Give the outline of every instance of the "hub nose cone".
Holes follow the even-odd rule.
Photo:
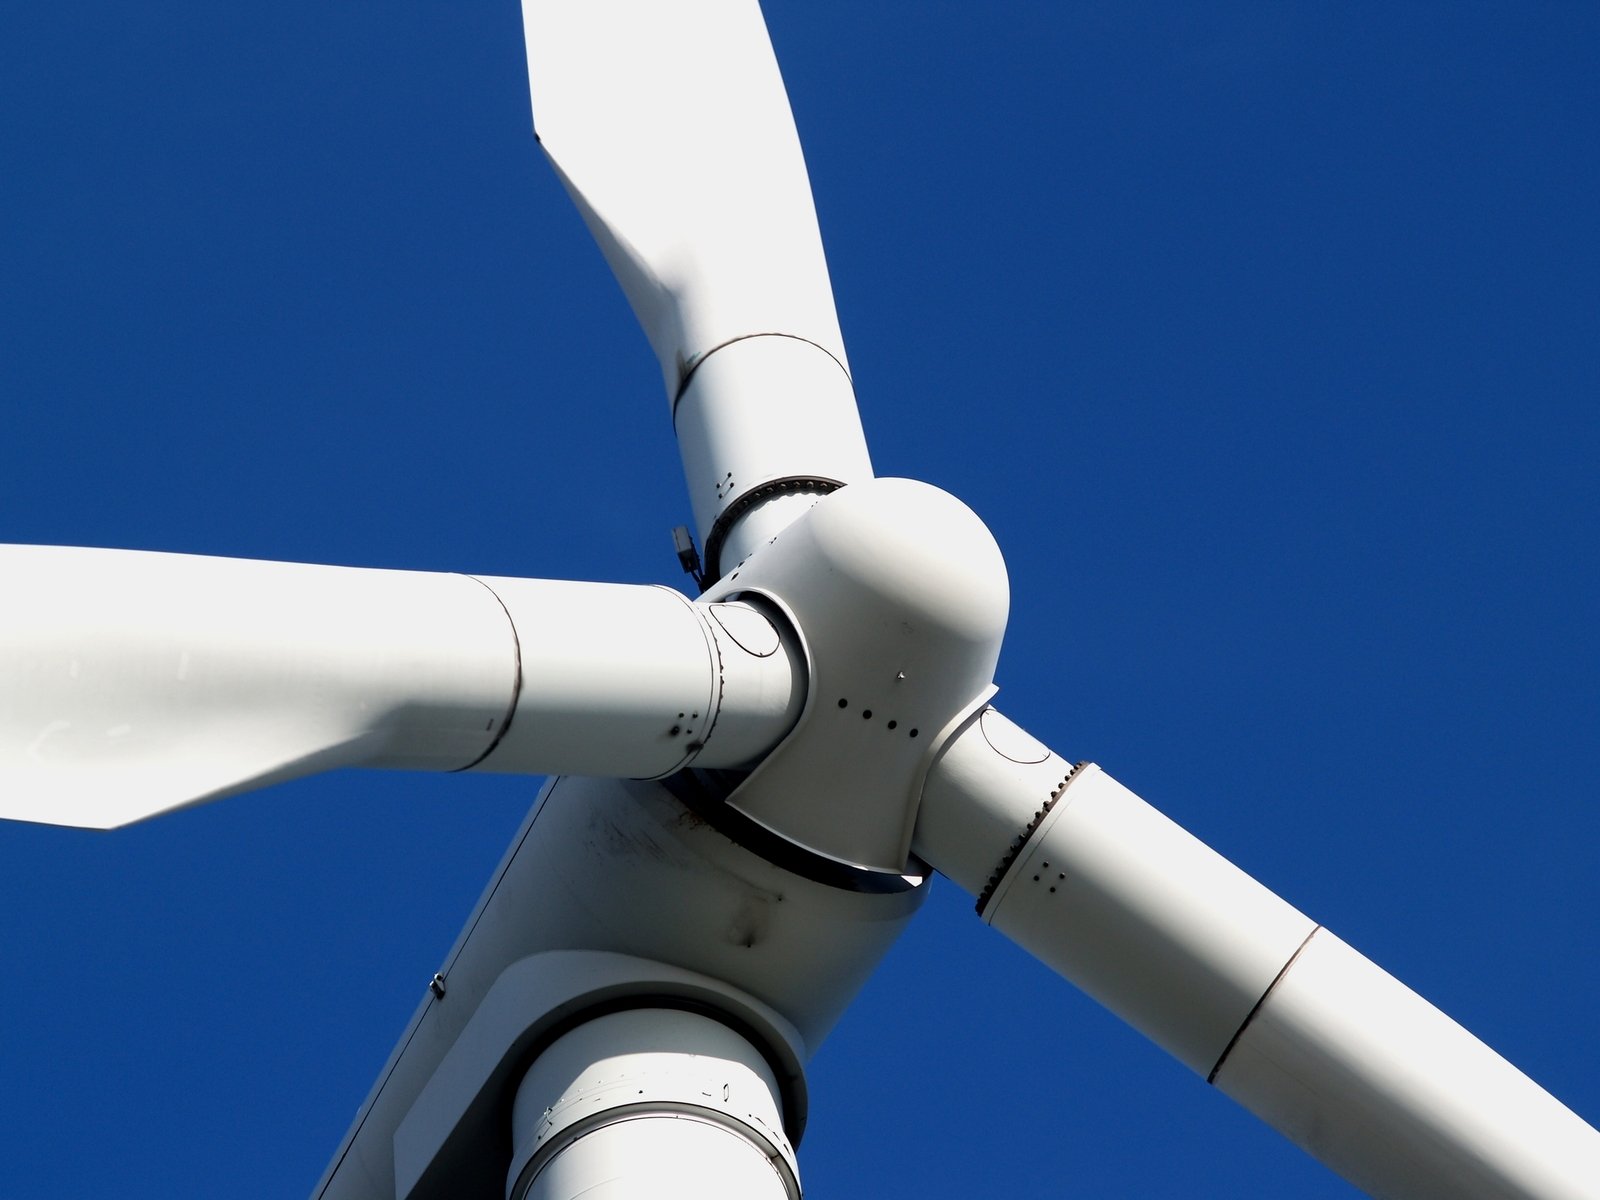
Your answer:
[[[833,572],[872,595],[880,610],[968,644],[996,643],[1003,634],[1009,608],[1008,576],[998,545],[982,521],[962,501],[932,485],[909,479],[881,478],[850,486],[824,499],[809,517],[810,532],[820,559]]]

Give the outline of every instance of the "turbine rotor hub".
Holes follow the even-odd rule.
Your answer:
[[[832,492],[726,575],[704,599],[762,596],[788,618],[801,645],[808,676],[806,705],[794,729],[728,798],[728,805],[786,840],[818,855],[857,867],[899,874],[908,870],[912,829],[924,778],[940,748],[995,692],[992,682],[1008,612],[1009,588],[1003,559],[991,534],[975,514],[957,499],[929,484],[883,477]]]

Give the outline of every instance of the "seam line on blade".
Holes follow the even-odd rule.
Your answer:
[[[1269,997],[1314,937],[1323,927],[1318,925],[1313,928],[1275,976],[1267,988],[1251,1009],[1224,1049],[1206,1078],[1207,1084],[1214,1084],[1216,1078],[1230,1054]]]
[[[834,361],[853,388],[853,381],[847,368],[834,354],[823,346],[803,336],[774,330],[757,332],[735,336],[717,344],[680,368],[678,384],[671,400],[671,420],[676,433],[676,418],[680,402],[696,372],[710,357],[719,351],[740,342],[763,337],[778,337],[797,341],[813,347]]]
[[[522,658],[518,631],[509,611],[494,589],[481,579],[470,575],[462,575],[481,586],[493,596],[505,615],[511,634],[513,647],[514,673],[511,694],[498,732],[487,747],[474,759],[455,770],[459,772],[469,770],[484,762],[503,741],[510,729],[520,698],[523,682]]]

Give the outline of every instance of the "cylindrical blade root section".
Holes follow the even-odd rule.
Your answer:
[[[1090,763],[1080,767],[998,883],[982,912],[984,919],[1203,1076],[1209,1074],[1274,979],[1315,928],[1312,921]]]
[[[694,370],[674,407],[674,422],[693,508],[711,579],[725,574],[778,533],[821,495],[841,485],[872,479],[872,469],[850,378],[838,360],[817,346],[794,336],[743,337],[709,353]]]
[[[664,587],[501,578],[481,580],[501,599],[516,631],[521,681],[507,733],[480,767],[488,771],[656,778],[694,763],[706,767],[738,767],[776,745],[796,721],[804,700],[804,665],[768,614],[745,603],[702,605]]]

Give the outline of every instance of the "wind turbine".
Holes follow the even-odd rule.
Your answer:
[[[295,995],[305,995],[302,991],[297,978],[290,986],[291,991]],[[1276,885],[1280,886],[1280,890],[1290,891],[1290,885],[1285,882],[1280,883],[1278,880],[1274,880],[1275,884]],[[1341,790],[1341,803],[1355,803],[1348,797],[1344,797],[1344,789],[1338,789]],[[1246,859],[1245,854],[1241,853],[1235,853],[1234,856],[1239,859]],[[1098,754],[1103,760],[1110,760],[1110,754]],[[310,991],[313,995],[317,995],[317,990],[314,985]],[[794,81],[794,70],[790,69],[790,80]],[[325,998],[318,995],[317,1002],[322,1003]],[[210,547],[194,547],[194,549],[210,549]],[[1306,907],[1314,907],[1308,900],[1306,903]],[[1216,842],[1221,842],[1221,838],[1211,838],[1211,840],[1216,840]],[[1013,625],[1013,637],[1016,637],[1016,630]],[[1014,565],[1014,553],[1013,555],[1013,571],[1016,570],[1016,565]],[[1232,802],[1232,797],[1222,797],[1231,802]],[[835,259],[839,258],[838,257],[838,252],[839,251],[835,250]],[[387,1031],[386,1034],[382,1034],[382,1037],[387,1038]],[[1579,1054],[1582,1050],[1582,1046],[1579,1046]],[[590,488],[589,494],[592,494],[592,488]],[[506,570],[512,570],[508,565]],[[1128,771],[1123,771],[1123,774],[1128,774]],[[1579,1106],[1582,1110],[1582,1105],[1580,1101]],[[813,139],[808,138],[808,141],[813,141]],[[837,270],[837,264],[835,264],[835,270]],[[1221,806],[1221,800],[1219,800],[1219,806]],[[917,411],[922,411],[919,407]],[[1581,552],[1581,550],[1576,550],[1576,552]],[[454,920],[453,916],[449,920]],[[1491,1038],[1491,1040],[1496,1040],[1496,1038]],[[1349,883],[1349,880],[1346,880],[1346,883]],[[574,573],[578,573],[578,571],[574,571]],[[1008,690],[1008,694],[1010,694],[1010,690]],[[1394,964],[1398,966],[1398,962]],[[874,445],[878,445],[875,442]],[[219,546],[218,549],[222,549]],[[1344,874],[1348,874],[1345,871]],[[1060,995],[1058,994],[1052,994],[1055,995]],[[854,338],[853,343],[854,345]],[[814,149],[813,152],[814,155]],[[592,370],[592,368],[589,369]],[[61,540],[64,541],[64,539]],[[104,539],[101,540],[104,541]],[[1007,548],[1010,549],[1010,547]],[[82,851],[79,852],[82,853]],[[448,936],[448,934],[445,935]],[[1514,1056],[1515,1059],[1515,1053]],[[1538,1072],[1535,1073],[1538,1074]]]

